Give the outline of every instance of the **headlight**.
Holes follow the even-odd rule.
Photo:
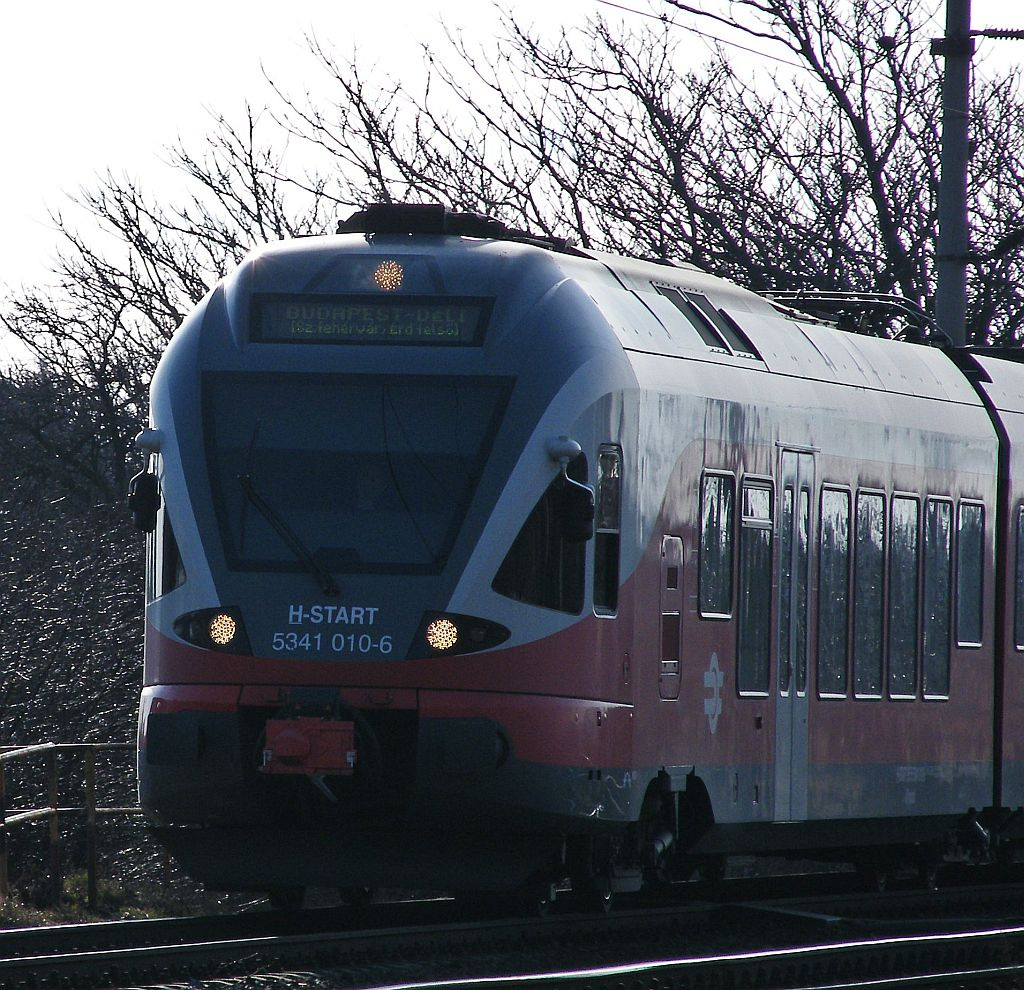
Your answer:
[[[427,612],[423,618],[405,659],[419,659],[439,656],[462,655],[493,648],[509,638],[510,632],[507,628],[491,621],[470,616],[449,613]]]
[[[174,631],[182,639],[201,648],[240,654],[251,654],[251,649],[238,608],[228,608],[205,609],[180,615],[174,622]]]
[[[209,637],[214,644],[224,647],[229,645],[234,639],[238,629],[236,621],[228,614],[224,612],[219,612],[210,619],[208,626]]]
[[[427,643],[431,648],[439,652],[450,650],[457,644],[459,636],[456,624],[450,618],[442,617],[432,621],[426,626],[425,635]]]

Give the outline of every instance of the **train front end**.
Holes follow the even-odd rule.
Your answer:
[[[142,805],[161,838],[194,876],[220,889],[279,889],[299,886],[509,888],[564,869],[565,835],[622,826],[635,813],[629,792],[630,693],[609,638],[621,634],[593,613],[593,489],[615,483],[630,371],[568,267],[590,263],[506,241],[429,234],[365,233],[294,241],[257,252],[210,294],[178,331],[153,380],[151,424],[139,439],[149,453],[146,471],[134,481],[133,509],[148,536],[145,674],[139,719],[139,786]],[[619,550],[604,539],[601,551],[616,567],[597,597],[618,584]]]

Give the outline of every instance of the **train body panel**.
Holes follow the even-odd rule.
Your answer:
[[[628,886],[653,870],[684,870],[686,857],[754,850],[805,851],[936,841],[977,809],[1023,803],[1022,650],[1010,619],[1019,565],[1012,546],[1024,484],[1015,436],[1024,430],[1024,375],[1007,362],[975,361],[990,383],[938,348],[859,336],[791,316],[760,297],[697,271],[598,255],[578,256],[502,239],[381,232],[292,242],[257,252],[201,304],[175,337],[153,383],[151,466],[163,496],[148,550],[145,688],[140,713],[140,796],[169,846],[210,884],[258,888],[331,876],[341,883],[398,883],[404,848],[410,885],[495,887],[559,873]],[[498,834],[521,844],[511,872],[486,864]],[[289,835],[284,861],[262,865],[244,852]],[[464,838],[461,869],[450,835]],[[245,839],[226,863],[231,834]],[[300,835],[322,860],[315,870]]]

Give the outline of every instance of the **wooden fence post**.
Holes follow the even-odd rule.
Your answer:
[[[48,827],[49,886],[53,900],[58,903],[62,900],[65,884],[63,869],[63,815],[85,813],[88,895],[89,908],[94,911],[98,906],[98,822],[103,815],[140,814],[140,809],[134,804],[128,807],[100,807],[98,803],[96,777],[96,752],[127,751],[133,747],[127,743],[91,744],[76,743],[64,744],[47,743],[25,746],[0,746],[0,906],[10,898],[10,828],[46,820]],[[44,756],[47,798],[44,807],[9,809],[7,803],[5,765],[12,760]],[[85,801],[81,806],[60,807],[60,769],[58,758],[61,753],[76,755],[84,753]],[[76,761],[72,769],[77,772],[78,766]]]
[[[6,823],[6,791],[5,768],[0,762],[0,905],[5,904],[9,896],[8,849],[8,833]]]
[[[97,828],[95,762],[95,749],[89,748],[85,752],[86,763],[85,768],[86,782],[86,832],[87,856],[88,907],[92,911],[96,910],[98,902],[97,863]]]
[[[61,826],[59,814],[59,778],[56,749],[46,752],[46,761],[49,809],[48,826],[51,896],[54,904],[59,905],[63,894],[63,873],[61,859]]]

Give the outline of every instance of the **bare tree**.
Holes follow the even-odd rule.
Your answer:
[[[173,163],[184,176],[190,192],[184,205],[155,204],[144,188],[128,178],[108,174],[93,188],[82,191],[69,212],[87,224],[85,233],[62,213],[53,217],[61,242],[55,284],[20,292],[0,310],[0,325],[23,344],[36,362],[35,370],[7,369],[0,378],[24,400],[7,409],[9,421],[23,439],[34,440],[40,457],[59,461],[68,476],[102,488],[110,498],[123,496],[134,456],[131,440],[147,417],[147,387],[161,353],[189,310],[258,242],[324,231],[323,198],[279,177],[283,171],[281,155],[259,137],[256,116],[247,111],[245,127],[236,128],[221,117],[201,154],[175,148]],[[25,400],[31,393],[40,398],[37,406]]]
[[[296,98],[279,89],[284,127],[339,167],[326,189],[339,203],[436,198],[598,247],[661,257],[679,257],[757,288],[816,289],[895,293],[928,305],[933,287],[940,132],[940,65],[929,49],[930,8],[921,0],[734,0],[719,17],[679,0],[664,0],[661,11],[682,12],[740,30],[783,59],[763,69],[739,70],[721,45],[702,64],[693,61],[694,36],[668,19],[630,30],[601,19],[548,43],[510,19],[503,39],[491,50],[474,49],[454,35],[445,54],[426,53],[431,75],[422,93],[369,81],[356,60],[344,61],[314,40],[313,53],[330,75],[334,90]],[[1022,268],[1018,219],[1024,212],[1022,106],[1019,72],[993,83],[976,79],[974,115],[977,144],[970,189],[975,228],[969,335],[975,342],[1012,339],[1023,314],[1018,290]]]

